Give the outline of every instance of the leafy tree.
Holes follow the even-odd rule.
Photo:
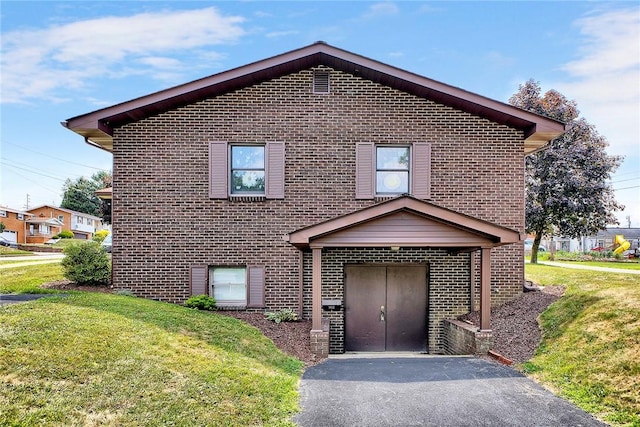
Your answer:
[[[102,171],[95,174],[89,179],[81,177],[74,181],[67,179],[63,187],[63,198],[60,207],[81,212],[100,217],[107,223],[111,223],[111,205],[102,200],[95,195],[95,191],[111,186],[112,178],[111,173]]]
[[[621,156],[610,156],[606,154],[607,140],[596,131],[595,127],[579,116],[577,105],[555,90],[551,90],[542,95],[539,83],[529,79],[509,100],[509,104],[567,123],[567,131],[555,139],[543,150],[528,156],[526,160],[526,231],[535,235],[532,249],[531,262],[537,264],[537,255],[542,235],[555,232],[573,238],[594,233],[606,228],[607,224],[618,224],[613,212],[625,208],[616,202],[613,190],[607,181],[623,160]]]

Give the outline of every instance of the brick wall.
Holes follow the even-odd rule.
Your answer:
[[[355,144],[359,141],[403,145],[417,140],[432,144],[432,203],[521,231],[523,227],[523,144],[521,132],[342,72],[331,72],[331,94],[311,94],[312,70],[307,70],[190,105],[118,128],[114,132],[113,277],[115,286],[132,289],[138,296],[180,303],[188,297],[189,267],[194,264],[223,265],[262,264],[266,266],[266,304],[269,309],[298,308],[298,251],[282,240],[283,234],[374,204],[373,200],[355,200]],[[210,200],[208,196],[208,145],[209,141],[250,142],[284,141],[286,145],[285,178],[285,198],[281,200],[247,201]],[[494,249],[492,284],[497,301],[505,300],[520,292],[523,276],[522,247]]]

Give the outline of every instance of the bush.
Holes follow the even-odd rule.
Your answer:
[[[265,318],[276,323],[285,322],[297,321],[298,319],[297,314],[294,310],[290,309],[282,309],[277,312],[265,312]]]
[[[100,230],[95,233],[94,234],[92,240],[101,243],[109,234],[109,230]]]
[[[74,237],[74,233],[69,230],[63,230],[56,236],[55,236],[56,238],[67,239],[73,239]]]
[[[216,300],[212,297],[205,295],[199,295],[197,296],[193,296],[188,299],[184,304],[185,307],[195,309],[209,311],[214,311],[217,309],[216,304]]]
[[[103,286],[109,284],[111,273],[109,257],[102,249],[98,242],[89,241],[81,244],[73,244],[65,248],[63,252],[65,256],[62,262],[63,273],[65,277],[79,285],[94,285]]]

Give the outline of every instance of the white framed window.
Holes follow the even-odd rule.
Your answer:
[[[18,220],[24,220],[24,214],[21,213],[17,213],[16,216]]]
[[[243,267],[211,267],[209,270],[209,280],[210,290],[209,294],[215,298],[217,305],[231,307],[235,306],[244,308],[247,304],[247,270]]]
[[[230,150],[230,163],[231,167],[230,176],[230,194],[265,195],[265,145],[231,145]]]
[[[58,220],[62,223],[64,223],[64,217],[63,215],[59,215],[58,218]]]
[[[404,194],[409,193],[410,159],[410,146],[376,146],[376,194],[381,195]]]
[[[0,210],[0,217],[2,217],[6,218],[7,216],[7,211],[5,210]]]

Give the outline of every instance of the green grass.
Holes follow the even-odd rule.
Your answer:
[[[52,298],[0,308],[0,425],[16,426],[29,425],[56,426],[79,425],[134,426],[161,426],[294,425],[290,420],[298,409],[297,385],[302,367],[301,362],[282,353],[255,328],[230,317],[189,309],[176,305],[131,297],[93,293],[77,293],[65,298]]]
[[[2,277],[0,284],[0,293],[56,293],[54,290],[39,288],[44,283],[64,279],[61,266],[58,262],[53,264],[27,265],[16,267],[8,268],[0,270]]]
[[[612,425],[640,426],[640,275],[617,274],[594,271],[574,270],[542,265],[526,265],[526,279],[545,285],[564,285],[567,289],[565,296],[552,305],[541,316],[543,339],[534,357],[522,366],[523,370],[553,390]]]
[[[22,256],[27,255],[33,255],[33,253],[32,252],[6,247],[4,246],[0,246],[0,257]]]

